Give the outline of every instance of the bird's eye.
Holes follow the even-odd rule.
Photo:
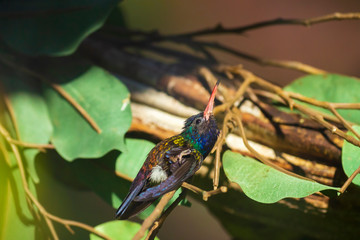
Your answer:
[[[201,123],[201,119],[199,118],[198,119],[197,118],[195,122],[197,125]]]

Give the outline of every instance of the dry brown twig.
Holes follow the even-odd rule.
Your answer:
[[[297,61],[284,60],[268,59],[252,55],[248,53],[245,53],[233,48],[231,48],[222,44],[214,42],[196,41],[196,43],[200,45],[222,51],[240,58],[259,64],[265,66],[270,66],[277,67],[294,70],[310,74],[323,74],[327,73],[326,71],[304,63]]]
[[[271,92],[264,90],[256,89],[252,89],[253,92],[260,96],[273,100],[282,104],[286,106],[286,103],[277,95]],[[313,114],[321,115],[323,118],[328,120],[332,122],[341,124],[341,121],[336,117],[332,115],[324,113],[314,109],[311,110],[315,113]],[[351,125],[353,125],[355,124],[348,121]],[[292,93],[288,93],[291,95],[292,95]],[[340,104],[342,103],[338,103]],[[343,105],[339,105],[341,106]]]
[[[184,199],[186,195],[186,188],[184,191],[183,189],[181,193],[177,198],[162,214],[154,223],[152,227],[149,231],[145,240],[153,240],[156,236],[166,219],[170,214],[177,206],[180,202],[180,201]]]
[[[345,191],[352,182],[355,177],[360,173],[360,165],[351,175],[346,181],[343,185],[339,191],[340,193],[344,193]]]
[[[348,20],[353,20],[360,19],[360,12],[355,12],[353,13],[337,13],[329,14],[313,18],[303,19],[285,19],[279,18],[260,22],[243,26],[232,28],[225,28],[220,25],[218,25],[212,28],[188,33],[168,36],[168,38],[176,38],[180,37],[183,38],[188,37],[186,38],[217,34],[215,35],[224,34],[241,34],[248,31],[266,27],[277,25],[300,25],[308,27],[312,25],[331,21]]]
[[[339,108],[342,109],[360,109],[360,103],[333,103],[321,101],[303,96],[302,95],[297,93],[289,92],[290,97],[315,106],[322,107],[322,108],[330,110],[339,121],[341,123],[351,132],[360,140],[360,134],[355,131],[352,127],[353,126],[350,126],[355,124],[351,124],[342,117],[342,116],[335,110]]]
[[[135,235],[133,238],[133,240],[139,240],[144,236],[146,231],[150,228],[157,218],[159,217],[166,205],[170,200],[173,196],[175,192],[175,190],[165,194],[161,199],[160,201],[154,210],[143,222],[140,229],[139,230]]]
[[[221,161],[220,161],[222,149],[224,143],[227,135],[229,131],[227,125],[230,120],[230,115],[228,114],[226,114],[224,118],[222,131],[221,132],[214,149],[216,149],[215,162],[214,167],[214,171],[213,186],[214,190],[217,190],[219,184],[220,174]]]
[[[46,149],[53,149],[55,148],[54,145],[50,144],[39,144],[29,143],[21,141],[20,141],[13,139],[9,138],[11,139],[6,139],[10,142],[16,145],[26,148],[32,148],[40,150],[42,152],[46,152]]]
[[[348,20],[353,20],[360,19],[360,12],[354,12],[352,13],[334,13],[312,18],[304,19],[286,19],[280,18],[269,20],[259,22],[247,25],[236,27],[230,28],[226,28],[219,24],[211,28],[206,29],[198,30],[191,32],[179,34],[167,35],[162,35],[156,31],[156,33],[152,32],[136,31],[136,35],[134,31],[127,30],[126,33],[128,35],[132,35],[141,36],[145,38],[137,41],[122,43],[125,44],[136,44],[147,43],[170,40],[177,40],[186,39],[209,35],[236,34],[242,34],[249,31],[262,28],[278,25],[299,25],[308,27],[312,25],[331,21]]]

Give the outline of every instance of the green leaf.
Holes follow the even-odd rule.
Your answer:
[[[360,148],[350,143],[345,140],[342,149],[342,164],[345,174],[349,177],[355,170],[359,168],[360,164]],[[360,186],[360,176],[359,174],[351,181],[355,184]],[[353,129],[358,133],[360,133],[360,126],[353,126]],[[354,134],[350,133],[350,135],[354,136]]]
[[[32,237],[35,238],[35,229],[34,220],[28,207],[26,199],[26,195],[22,185],[21,176],[12,152],[7,152],[2,137],[0,137],[0,209],[0,239],[28,239]]]
[[[330,189],[335,190],[339,189],[314,182],[293,177],[274,169],[255,160],[230,151],[225,151],[223,158],[223,165],[226,175],[230,180],[239,184],[242,189],[247,196],[256,201],[263,203],[273,203],[285,198],[290,197],[299,198],[307,196],[319,191]]]
[[[120,172],[132,178],[135,178],[138,172],[142,166],[148,154],[155,145],[154,143],[145,140],[139,139],[135,139],[128,138],[126,141],[126,146],[128,151],[124,152],[117,158],[115,167],[116,171]]]
[[[54,0],[50,1],[44,0],[29,1],[15,0],[0,3],[0,14],[7,17],[0,17],[0,34],[6,43],[18,51],[31,55],[54,55],[58,56],[71,54],[87,36],[101,27],[105,21],[110,12],[119,0],[82,0],[74,1]]]
[[[308,97],[314,98],[321,101],[344,103],[360,103],[360,83],[359,79],[341,75],[333,74],[327,74],[325,75],[308,75],[304,77],[298,79],[293,82],[289,85],[284,88],[284,90],[301,94]],[[360,124],[360,110],[355,110],[339,109],[338,111],[341,116],[350,121],[356,123]],[[313,108],[325,113],[331,114],[330,111],[322,108],[313,106],[309,104],[301,103],[306,106]]]
[[[88,113],[101,129],[101,134],[97,133],[72,105],[54,90],[49,88],[46,92],[46,97],[48,101],[48,107],[50,115],[54,128],[52,142],[61,156],[67,160],[71,161],[77,158],[97,158],[114,149],[125,150],[124,139],[124,135],[130,126],[131,122],[131,113],[129,101],[130,94],[124,84],[107,72],[100,68],[76,61],[69,61],[69,63],[64,63],[52,64],[48,66],[50,72],[50,76],[56,79],[60,79],[59,86],[73,98]]]
[[[109,237],[114,240],[131,240],[138,231],[140,229],[141,225],[138,223],[133,222],[129,221],[108,221],[110,222],[103,223],[95,227],[95,229],[105,234]],[[90,240],[100,240],[103,239],[93,234],[90,234]],[[146,235],[145,233],[145,236],[141,239],[145,239]],[[160,239],[157,237],[155,237],[156,240]]]
[[[18,127],[19,140],[27,143],[40,144],[45,144],[49,143],[50,138],[52,131],[52,127],[45,102],[43,98],[40,90],[36,87],[37,85],[31,83],[31,80],[23,76],[18,75],[12,71],[3,68],[0,73],[0,77],[3,81],[4,87],[8,97],[11,107],[13,111],[17,127]],[[37,183],[39,182],[35,166],[35,158],[39,151],[38,149],[24,148],[23,153],[26,161],[25,165],[32,179]]]

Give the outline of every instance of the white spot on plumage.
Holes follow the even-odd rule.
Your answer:
[[[158,183],[164,181],[167,177],[167,173],[163,170],[161,166],[156,166],[152,168],[152,171],[150,176],[150,180],[155,183]]]

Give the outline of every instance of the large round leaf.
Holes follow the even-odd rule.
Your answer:
[[[131,113],[129,101],[129,93],[125,85],[113,76],[99,67],[86,65],[77,62],[75,63],[66,64],[55,66],[55,64],[50,66],[50,75],[56,79],[61,79],[59,84],[91,117],[101,129],[101,134],[97,133],[79,112],[66,100],[57,92],[50,88],[46,91],[46,95],[48,102],[48,108],[54,129],[52,138],[52,142],[61,156],[70,161],[76,158],[98,158],[113,149],[125,150],[124,141],[124,135],[130,126],[131,122]]]
[[[360,80],[358,79],[346,76],[334,74],[327,74],[325,75],[308,75],[304,77],[298,79],[293,82],[289,85],[284,88],[284,90],[292,92],[299,93],[305,96],[316,99],[322,101],[344,103],[360,103]],[[360,123],[360,110],[351,110],[339,109],[338,112],[346,119],[355,123]],[[303,104],[309,107],[316,109],[325,113],[332,114],[328,110],[311,105],[302,103]]]
[[[224,153],[223,160],[223,165],[226,175],[230,180],[239,184],[242,189],[247,196],[256,201],[264,203],[273,203],[285,198],[290,197],[299,198],[307,196],[319,191],[330,189],[336,190],[336,188],[305,180],[293,177],[274,169],[255,160],[249,157],[243,156],[237,153],[232,152],[228,150]]]
[[[101,27],[112,9],[119,0],[80,0],[76,1],[66,0],[54,0],[50,1],[44,0],[29,1],[17,0],[13,0],[0,3],[0,32],[3,40],[10,46],[21,52],[32,55],[64,55],[71,54],[76,49],[83,39],[93,32]]]
[[[342,165],[345,173],[349,178],[355,170],[359,168],[360,164],[360,148],[346,141],[345,140],[343,145],[342,152]],[[353,183],[359,185],[360,187],[360,176],[359,174],[353,179]],[[360,126],[353,126],[354,130],[359,133],[360,133]],[[352,133],[349,134],[354,136]]]
[[[103,223],[95,227],[95,229],[105,234],[109,237],[114,240],[131,240],[134,236],[139,230],[141,226],[139,223],[132,222],[128,221],[112,221],[104,223]],[[90,240],[100,240],[103,239],[93,234],[90,234]],[[145,239],[146,235],[145,233],[145,236],[141,239]],[[158,240],[160,238],[154,237]]]

